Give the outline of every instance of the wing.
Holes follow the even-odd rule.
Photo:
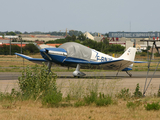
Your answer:
[[[73,66],[73,64],[81,64],[81,68],[83,68],[87,69],[88,68],[93,69],[97,69],[112,70],[122,70],[132,64],[133,62],[131,61],[120,59],[110,61],[98,62],[92,61],[80,60],[66,59],[64,62],[64,63],[69,64]]]
[[[42,64],[42,62],[49,62],[47,60],[39,58],[33,58],[19,53],[14,53],[17,55],[30,61],[38,64]]]

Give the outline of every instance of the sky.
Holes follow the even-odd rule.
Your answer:
[[[156,31],[160,31],[160,0],[0,0],[0,9],[1,13],[0,22],[0,31],[4,32],[5,31],[9,31],[32,32],[37,31],[46,32],[61,31],[59,30],[65,31],[66,29],[71,30],[76,30],[84,32],[88,31],[89,32],[95,32],[104,33],[121,31],[130,32],[141,32]]]

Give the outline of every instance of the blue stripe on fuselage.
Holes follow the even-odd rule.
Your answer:
[[[53,62],[60,64],[63,62],[66,57],[66,56],[57,55],[49,54],[48,54],[52,59]]]
[[[73,58],[75,59],[70,58],[69,60],[68,58],[63,62],[67,64],[68,63],[81,64],[87,64],[96,65],[105,64],[113,62],[122,61],[123,59],[114,60],[110,61],[100,62],[93,61],[89,61],[81,59],[77,59]]]

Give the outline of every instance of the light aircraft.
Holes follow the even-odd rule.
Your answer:
[[[22,54],[16,53],[15,54],[28,60],[33,62],[38,63],[47,62],[48,64],[49,73],[51,71],[51,67],[53,63],[55,63],[62,66],[70,67],[74,67],[77,69],[73,72],[73,76],[76,77],[81,77],[87,75],[79,70],[81,69],[79,68],[88,69],[98,69],[109,70],[126,71],[126,72],[131,78],[132,74],[131,74],[127,71],[132,70],[133,63],[140,63],[135,61],[134,61],[136,50],[136,48],[130,47],[118,58],[115,58],[106,54],[100,52],[94,49],[89,48],[78,43],[72,42],[68,42],[61,45],[57,48],[43,48],[37,47],[40,49],[40,53],[43,58],[33,58]]]

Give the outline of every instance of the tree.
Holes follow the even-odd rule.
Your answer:
[[[110,44],[109,50],[111,53],[115,53],[124,52],[125,47],[122,46],[118,44],[112,44],[111,46]]]
[[[103,34],[108,37],[109,37],[109,34],[107,33]]]
[[[10,53],[10,45],[6,45],[4,44],[0,46],[0,55],[9,55]],[[20,47],[17,45],[11,45],[11,55],[14,55],[14,53],[19,52],[20,52]]]
[[[68,41],[65,39],[58,39],[56,40],[51,40],[46,42],[46,44],[49,43],[64,43]]]
[[[10,51],[9,45],[2,44],[4,45],[0,46],[0,54],[3,55],[9,55],[9,49]]]
[[[69,35],[65,38],[67,42],[69,42],[74,41],[72,42],[76,41],[76,36],[75,35],[69,36]]]
[[[84,42],[83,40],[83,45],[84,45],[91,48],[101,52],[106,53],[112,52],[113,53],[124,52],[125,47],[124,47],[120,45],[113,45],[115,44],[109,45],[109,41],[106,37],[103,41],[104,42],[98,42],[88,39],[87,38]]]
[[[109,42],[108,38],[104,38],[103,41],[104,44],[108,46],[109,46]]]
[[[5,37],[3,33],[2,37],[4,40]]]
[[[85,35],[84,37],[84,34],[80,34],[78,37],[79,40],[81,41],[85,41],[87,39]]]
[[[28,32],[26,31],[22,34],[28,34]]]
[[[65,38],[67,42],[68,42],[72,41],[72,37],[70,37],[69,35]]]
[[[80,31],[73,30],[69,30],[69,31],[68,35],[72,36],[73,35],[77,36],[83,33]]]
[[[23,34],[19,31],[15,31],[16,34]]]
[[[13,36],[17,34],[12,31],[11,32],[7,32],[6,35],[13,35]]]
[[[39,53],[39,49],[33,44],[26,44],[25,48],[24,46],[24,51],[28,51],[30,53]]]
[[[75,41],[76,40],[76,36],[74,35],[72,35],[71,39],[72,37],[72,41]]]

